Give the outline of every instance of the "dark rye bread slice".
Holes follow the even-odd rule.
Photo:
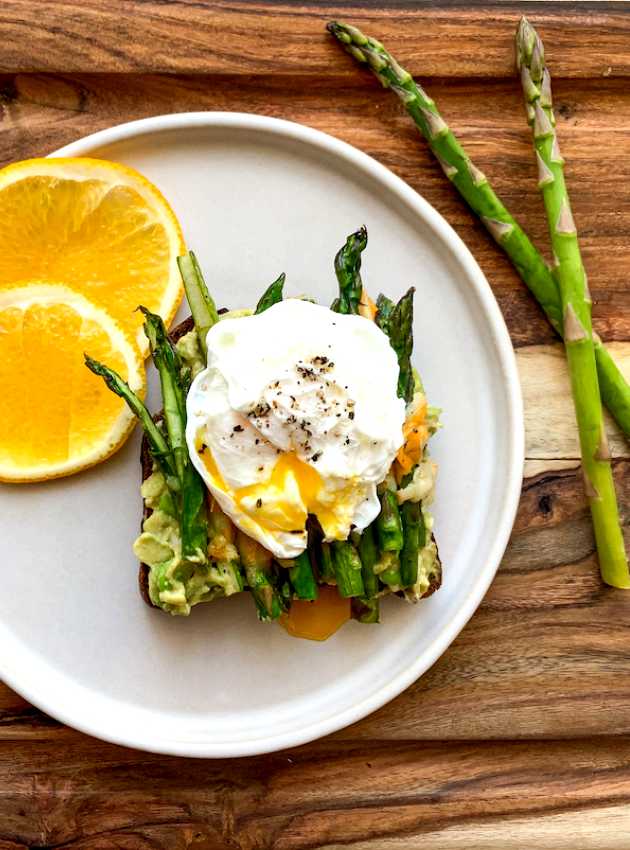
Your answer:
[[[139,588],[142,598],[150,607],[154,607],[149,595],[149,580],[150,566],[140,562],[139,571]],[[146,480],[152,472],[153,466],[147,440],[143,436],[141,447],[141,465],[142,481]],[[169,335],[173,343],[177,343],[182,337],[194,329],[194,324],[192,316],[184,320],[170,331]],[[433,594],[442,584],[442,568],[438,552],[436,571],[432,577],[428,588],[421,598],[425,598]],[[151,515],[152,510],[144,504],[142,522]],[[156,420],[161,419],[161,413],[156,415]],[[434,534],[431,540],[437,545]],[[404,597],[404,592],[400,591],[399,595]]]

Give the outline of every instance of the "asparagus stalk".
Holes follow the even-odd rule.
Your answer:
[[[255,310],[255,314],[260,314],[275,304],[283,300],[283,288],[286,277],[285,273],[281,273],[279,277],[271,284],[263,294],[260,299]]]
[[[317,599],[318,595],[317,584],[313,571],[308,550],[304,550],[297,558],[291,559],[284,559],[280,562],[283,567],[288,567],[290,583],[296,598],[311,601]]]
[[[152,356],[159,375],[163,402],[164,417],[170,445],[173,453],[178,478],[183,482],[184,470],[188,462],[188,452],[185,436],[186,415],[185,406],[185,395],[180,381],[181,363],[178,355],[168,337],[162,318],[141,306],[140,309],[145,317],[144,330],[150,345]]]
[[[238,529],[236,539],[236,543],[249,587],[255,602],[259,617],[261,621],[269,621],[277,619],[283,611],[282,601],[273,583],[272,566],[272,555],[256,541]]]
[[[380,554],[379,561],[375,567],[378,577],[383,584],[389,587],[399,589],[402,585],[402,579],[400,571],[400,562],[399,553],[394,551],[384,551]]]
[[[381,511],[376,520],[376,529],[380,547],[383,552],[400,552],[403,547],[403,532],[401,519],[397,501],[395,494],[392,490],[386,489],[381,495],[380,499],[381,503]]]
[[[476,167],[442,117],[435,103],[379,42],[366,36],[355,27],[332,21],[327,28],[354,59],[368,66],[384,86],[397,94],[447,176],[474,213],[478,216],[496,243],[505,253],[544,311],[555,330],[562,336],[562,309],[555,278],[543,258],[493,189],[486,176]],[[601,341],[595,340],[595,354],[602,400],[626,436],[630,438],[630,387]]]
[[[379,591],[379,581],[374,569],[378,561],[378,551],[372,526],[368,526],[361,534],[353,533],[353,540],[358,550],[362,568],[362,575],[364,587],[364,595],[360,597],[353,597],[351,604],[352,617],[362,623],[378,623],[380,618],[380,603],[377,595]]]
[[[193,562],[203,562],[207,561],[208,533],[205,487],[203,482],[191,463],[185,438],[186,422],[186,393],[181,381],[182,365],[178,354],[170,340],[161,317],[140,306],[145,318],[144,330],[150,345],[152,356],[160,378],[165,422],[170,446],[174,459],[175,470],[180,483],[180,523],[184,561]]]
[[[361,263],[361,254],[367,244],[367,229],[363,225],[359,230],[348,236],[345,244],[338,252],[335,258],[334,265],[339,287],[339,296],[330,308],[337,312],[344,314],[358,314],[358,309],[363,287],[360,273]]]
[[[407,501],[400,508],[404,541],[400,556],[400,565],[401,583],[404,588],[414,585],[417,581],[418,575],[418,558],[420,549],[425,546],[424,533],[424,526],[422,519],[421,504],[417,502]]]
[[[191,310],[200,346],[205,359],[207,357],[207,348],[206,339],[208,331],[218,320],[217,308],[206,286],[200,266],[193,251],[177,258],[180,273],[184,284],[187,300]]]
[[[378,598],[354,597],[351,601],[351,608],[352,618],[364,624],[378,623],[380,620],[380,602]]]
[[[336,578],[334,568],[330,542],[321,542],[320,556],[318,566],[319,577],[321,581],[327,584],[332,584],[336,583]]]
[[[533,27],[522,17],[516,36],[516,52],[539,171],[539,183],[548,219],[551,242],[556,260],[556,274],[562,310],[565,346],[580,439],[585,490],[590,504],[602,577],[605,582],[615,587],[630,588],[630,576],[619,519],[610,459],[601,407],[591,324],[591,302],[564,176],[563,160],[557,141],[552,103],[550,74],[545,64],[543,44]]]
[[[370,524],[360,535],[357,547],[362,566],[362,575],[364,587],[364,594],[367,599],[371,599],[376,597],[379,589],[378,578],[374,570],[374,568],[378,561],[378,550],[376,544],[373,527]]]
[[[344,598],[360,596],[364,595],[364,588],[362,576],[362,566],[358,552],[350,541],[334,541],[332,545],[333,563],[339,594]]]
[[[389,337],[391,315],[395,307],[394,303],[389,298],[382,294],[378,295],[376,303],[377,311],[375,320],[379,328]]]
[[[402,398],[408,403],[413,399],[414,391],[414,378],[411,363],[411,357],[413,346],[413,301],[415,290],[412,286],[400,300],[391,313],[388,322],[388,333],[391,344],[397,354],[399,367],[398,390],[398,396]]]
[[[140,422],[148,441],[151,454],[160,469],[167,479],[174,479],[175,470],[172,453],[166,439],[142,401],[131,389],[126,381],[116,372],[103,364],[84,354],[85,364],[93,373],[103,378],[109,389],[115,394],[122,398]]]

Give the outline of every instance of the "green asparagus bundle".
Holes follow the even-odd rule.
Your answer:
[[[493,189],[486,175],[480,171],[460,144],[440,113],[436,104],[413,78],[378,41],[365,35],[355,27],[337,22],[330,22],[328,29],[352,57],[369,68],[385,88],[389,88],[398,95],[407,111],[438,161],[444,173],[472,210],[480,219],[496,243],[505,253],[546,314],[549,321],[558,334],[563,334],[563,311],[554,274],[526,234]],[[598,336],[594,335],[593,341],[602,400],[626,436],[630,437],[630,387]]]
[[[615,587],[630,588],[630,577],[618,512],[610,458],[600,400],[591,322],[591,300],[579,247],[577,233],[564,177],[564,161],[558,145],[553,111],[550,74],[546,66],[542,41],[532,26],[523,17],[516,34],[516,53],[538,165],[538,185],[542,193],[554,255],[564,331],[564,340],[579,433],[585,490],[590,505],[602,577],[605,582]]]
[[[529,24],[523,20],[517,34],[517,52],[529,122],[533,125],[539,172],[539,181],[550,222],[550,229],[557,265],[551,270],[525,233],[494,191],[486,176],[476,167],[442,117],[435,103],[412,77],[379,42],[365,35],[355,27],[335,22],[328,24],[329,30],[353,58],[369,67],[382,84],[397,94],[442,167],[443,171],[507,256],[546,314],[552,326],[565,340],[579,429],[586,489],[591,507],[603,581],[614,586],[629,587],[630,580],[620,527],[599,396],[626,435],[630,438],[630,387],[598,336],[592,333],[590,311],[591,299],[577,244],[577,238],[564,183],[562,162],[555,133],[549,74],[545,67],[542,44]]]
[[[434,545],[423,536],[425,508],[405,490],[414,474],[405,475],[400,489],[393,474],[379,487],[381,510],[375,522],[361,533],[354,530],[348,540],[326,541],[315,517],[308,517],[308,548],[294,559],[275,559],[262,545],[237,529],[212,498],[208,507],[204,483],[192,465],[185,436],[186,422],[186,396],[192,380],[203,367],[207,356],[206,334],[220,318],[195,256],[191,252],[178,260],[195,328],[174,343],[160,317],[140,307],[145,317],[144,327],[160,381],[163,409],[160,419],[154,420],[143,403],[116,373],[86,356],[87,367],[105,379],[110,389],[124,399],[141,422],[153,470],[141,487],[148,513],[135,546],[136,553],[149,564],[149,595],[153,604],[171,613],[188,613],[194,604],[245,591],[250,593],[261,621],[275,621],[293,605],[317,603],[320,585],[335,585],[339,596],[348,600],[354,618],[363,623],[378,623],[381,596],[398,592],[413,601],[432,591],[439,582],[439,561]],[[413,288],[397,304],[379,295],[375,320],[388,337],[397,358],[399,370],[398,394],[412,410],[417,389],[417,377],[411,367]],[[367,244],[367,232],[364,226],[349,236],[335,258],[334,267],[340,291],[331,309],[344,314],[358,314],[365,294],[360,272],[362,254]],[[263,292],[254,312],[261,313],[283,300],[284,273]],[[167,528],[163,536],[173,548],[156,545],[155,529],[161,524]],[[424,557],[429,567],[418,568]]]

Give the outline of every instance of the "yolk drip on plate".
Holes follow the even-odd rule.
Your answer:
[[[283,521],[282,530],[303,529],[308,513],[316,513],[321,523],[322,513],[329,513],[332,518],[333,512],[323,508],[317,500],[322,483],[320,475],[311,467],[302,461],[293,453],[285,453],[280,457],[267,481],[233,491],[234,497],[239,506],[246,501],[268,499],[276,493],[284,498],[270,509],[268,519],[275,524]],[[351,618],[350,600],[339,596],[336,587],[324,585],[319,588],[318,597],[316,601],[294,600],[289,611],[280,618],[279,622],[291,636],[324,642]],[[199,455],[217,487],[229,492],[210,450],[199,446]],[[301,503],[291,503],[286,494],[296,487]],[[262,515],[264,504],[258,510]]]
[[[311,640],[324,641],[333,634],[346,622],[350,619],[350,599],[340,597],[336,587],[324,585],[319,588],[319,597],[316,601],[294,600],[288,612],[281,617],[279,621],[290,635]]]

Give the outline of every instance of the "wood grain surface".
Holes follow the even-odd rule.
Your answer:
[[[57,724],[0,684],[0,850],[69,846],[83,850],[155,848],[341,848],[501,848],[626,848],[630,843],[630,595],[608,589],[599,582],[590,523],[581,485],[576,435],[562,350],[518,278],[449,187],[396,101],[329,42],[322,25],[332,16],[355,21],[383,40],[424,80],[449,122],[538,244],[547,249],[546,231],[512,58],[512,34],[522,10],[541,28],[552,67],[560,138],[593,296],[595,324],[630,378],[630,8],[626,3],[461,5],[396,2],[362,7],[189,1],[44,2],[7,0],[0,5],[0,164],[48,152],[80,136],[129,119],[184,110],[242,110],[292,119],[331,133],[372,154],[424,195],[450,222],[475,254],[494,290],[514,341],[524,391],[527,438],[526,476],[512,540],[491,590],[467,627],[429,673],[391,704],[361,722],[320,742],[266,757],[219,762],[156,757],[101,743]],[[630,455],[628,443],[609,426],[624,528],[630,528]]]

